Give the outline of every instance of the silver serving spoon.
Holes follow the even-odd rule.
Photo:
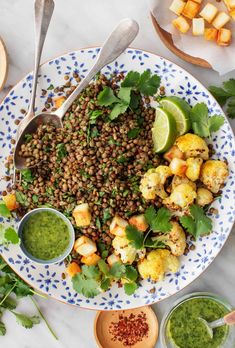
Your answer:
[[[94,76],[106,65],[110,63],[120,56],[123,51],[127,48],[137,35],[139,30],[139,26],[137,22],[132,19],[127,18],[122,20],[107,39],[103,46],[95,63],[87,75],[65,101],[61,107],[53,113],[42,113],[36,116],[32,116],[26,126],[22,131],[15,147],[14,158],[14,167],[20,170],[26,168],[26,160],[19,155],[19,151],[22,144],[25,140],[25,134],[29,134],[35,132],[39,125],[49,123],[58,128],[64,127],[62,121],[65,114],[74,101],[84,88],[86,88]]]
[[[213,329],[226,325],[234,325],[235,323],[235,310],[225,315],[224,317],[212,322],[208,322],[204,319],[200,317],[198,318],[206,327],[209,335],[212,340],[213,338]]]

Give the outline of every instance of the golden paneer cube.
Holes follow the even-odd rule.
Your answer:
[[[201,4],[203,0],[192,0],[195,2],[199,4]]]
[[[207,3],[203,9],[200,13],[200,16],[205,19],[208,23],[211,23],[214,19],[218,12],[218,11],[217,7],[210,3]]]
[[[121,237],[126,235],[125,230],[128,224],[127,221],[116,215],[113,219],[110,225],[110,233],[116,236],[117,236]]]
[[[229,46],[231,42],[232,38],[232,34],[231,30],[223,28],[221,28],[218,33],[217,44],[221,46]]]
[[[200,9],[200,4],[197,3],[193,1],[189,0],[188,0],[182,12],[182,15],[190,19],[192,19],[197,16],[198,13]]]
[[[177,158],[175,158],[170,162],[169,167],[171,170],[172,174],[179,176],[184,176],[187,169],[187,165],[185,161],[181,159]]]
[[[87,257],[93,254],[97,251],[97,247],[95,242],[94,242],[89,238],[85,236],[81,236],[75,241],[74,248],[77,253],[83,256]]]
[[[184,153],[179,150],[179,148],[175,145],[174,145],[164,154],[163,158],[170,162],[171,162],[173,158],[185,159],[184,158]]]
[[[81,258],[81,262],[89,266],[96,265],[101,258],[100,256],[94,253],[94,254],[88,256],[84,256]]]
[[[231,10],[230,13],[231,18],[235,21],[235,9],[233,10]]]
[[[220,12],[213,21],[212,24],[215,28],[219,30],[220,29],[226,25],[224,24],[227,24],[230,20],[231,19],[229,15],[228,14],[224,12]]]
[[[215,28],[206,28],[204,34],[204,38],[208,41],[215,41],[217,40],[218,30]]]
[[[76,274],[81,272],[81,269],[79,265],[75,262],[71,262],[67,267],[66,269],[66,273],[71,277],[72,277]]]
[[[172,12],[179,16],[182,12],[184,8],[186,3],[184,1],[180,0],[173,0],[173,1],[170,7],[169,8]]]
[[[205,22],[203,18],[193,18],[193,22],[192,20],[193,25],[192,29],[193,35],[197,36],[200,35],[204,35],[205,27]]]
[[[82,203],[75,207],[72,214],[78,227],[84,227],[89,226],[89,225],[91,221],[91,214],[89,209],[89,205],[86,203]]]
[[[107,262],[111,267],[114,263],[119,262],[120,262],[120,257],[118,255],[112,254],[107,258]]]
[[[147,222],[146,221],[144,214],[139,214],[141,215],[132,216],[129,220],[130,225],[132,225],[136,227],[139,231],[145,232],[148,228],[149,226]]]
[[[235,0],[224,0],[224,2],[227,7],[229,11],[233,9],[235,9]]]
[[[183,16],[179,16],[179,17],[172,21],[172,24],[182,33],[187,33],[190,28],[190,26],[188,22]]]

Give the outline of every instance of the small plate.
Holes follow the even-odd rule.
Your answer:
[[[144,307],[141,307],[137,309],[128,310],[122,311],[101,311],[97,313],[94,324],[94,333],[97,344],[99,348],[127,348],[119,341],[113,341],[112,339],[113,337],[111,333],[109,333],[109,327],[112,322],[118,322],[120,314],[123,314],[128,317],[131,314],[138,316],[138,314],[145,313],[147,322],[149,326],[148,336],[141,341],[137,343],[132,347],[137,348],[153,348],[155,345],[158,337],[159,327],[157,318],[154,312],[149,305]]]
[[[5,45],[2,39],[0,37],[0,92],[4,87],[5,83],[7,79],[8,71],[8,57]]]

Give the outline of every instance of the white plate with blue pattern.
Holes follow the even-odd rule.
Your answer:
[[[148,280],[142,281],[141,286],[132,297],[125,295],[124,290],[115,285],[109,290],[90,300],[76,293],[73,289],[70,279],[62,279],[62,274],[65,269],[64,263],[43,266],[30,261],[22,252],[18,246],[0,247],[0,252],[15,272],[34,288],[61,301],[81,307],[98,310],[112,310],[133,308],[154,303],[164,299],[176,293],[188,285],[204,271],[215,258],[223,246],[232,228],[235,216],[235,186],[234,182],[235,162],[235,142],[233,132],[226,118],[224,125],[213,137],[214,148],[216,152],[213,158],[226,159],[229,164],[230,175],[223,192],[222,196],[213,203],[213,207],[218,210],[218,214],[213,216],[213,233],[199,240],[196,245],[196,249],[191,251],[187,256],[181,257],[181,266],[177,274],[167,274],[164,280],[155,284]],[[127,49],[117,60],[103,69],[103,73],[108,74],[118,72],[127,72],[131,70],[142,71],[150,69],[152,73],[160,74],[167,95],[175,95],[185,99],[192,105],[198,102],[206,103],[211,114],[223,114],[221,108],[205,87],[186,71],[168,60],[148,52],[134,49]],[[100,48],[88,48],[66,54],[46,63],[42,66],[38,84],[37,113],[44,108],[45,98],[41,89],[47,90],[50,85],[59,86],[64,85],[64,74],[68,75],[72,83],[77,83],[73,77],[73,72],[77,72],[82,78],[87,73],[97,56]],[[8,174],[4,165],[4,160],[12,151],[11,139],[16,133],[16,126],[14,122],[21,115],[20,110],[28,108],[32,83],[32,74],[29,74],[13,88],[0,105],[0,177]],[[3,179],[0,183],[0,194],[6,187],[7,183]],[[157,288],[155,292],[150,291],[153,287]],[[6,220],[9,225],[13,223]],[[17,227],[17,220],[14,225]],[[49,96],[53,97],[53,92]]]

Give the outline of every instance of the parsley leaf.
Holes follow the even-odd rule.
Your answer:
[[[138,287],[138,285],[134,282],[130,283],[125,283],[124,286],[124,290],[127,295],[131,295],[135,293],[135,292]]]
[[[165,233],[170,231],[172,227],[172,225],[170,222],[171,217],[171,213],[168,209],[163,207],[161,208],[156,212],[156,211],[152,205],[151,207],[147,208],[144,215],[146,220],[149,225],[151,230],[155,232],[163,232]]]
[[[191,216],[184,216],[180,217],[180,222],[185,229],[197,239],[201,236],[206,235],[210,233],[212,229],[212,220],[204,214],[204,213],[203,209],[199,206],[195,204],[190,207],[190,212]]]
[[[11,217],[11,215],[10,210],[9,210],[4,202],[0,202],[0,216],[5,217]]]
[[[17,323],[23,326],[23,327],[28,329],[33,327],[35,324],[39,324],[40,322],[40,318],[37,316],[33,316],[31,317],[24,314],[21,314],[13,311],[11,312],[15,315]]]
[[[144,237],[144,233],[138,230],[135,226],[129,225],[128,225],[125,230],[127,239],[129,240],[131,245],[137,250],[142,248],[143,247]]]
[[[210,136],[212,132],[218,131],[220,127],[224,124],[224,120],[223,116],[219,115],[215,115],[209,118],[208,111],[208,109],[205,103],[197,103],[192,109],[190,114],[190,118],[192,123],[192,126],[194,133],[202,137],[208,137]]]

